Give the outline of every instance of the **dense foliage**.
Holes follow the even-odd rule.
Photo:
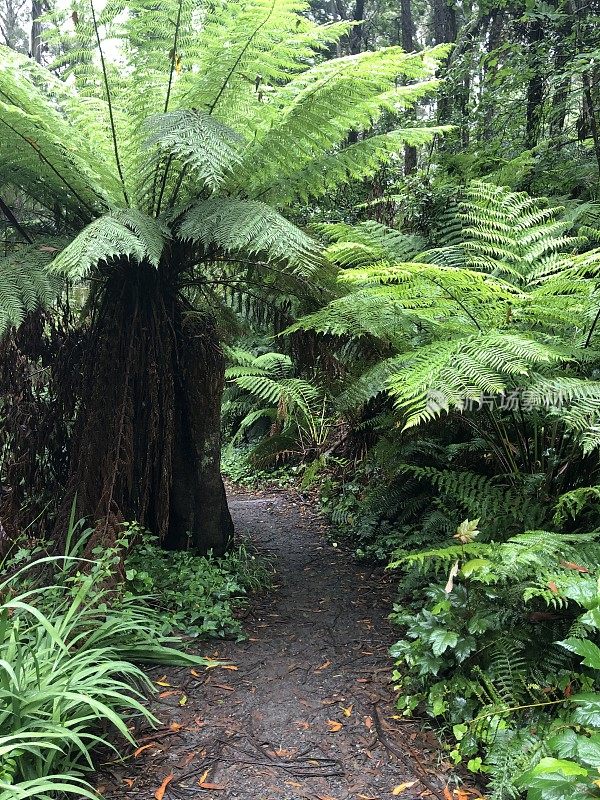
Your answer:
[[[560,800],[600,796],[600,628],[598,580],[600,521],[600,269],[598,4],[574,2],[338,1],[232,0],[217,4],[180,0],[32,5],[32,20],[18,0],[0,2],[0,215],[4,244],[0,267],[0,551],[13,557],[23,529],[45,551],[64,552],[66,519],[74,503],[91,528],[80,553],[94,563],[90,571],[69,563],[27,569],[1,585],[1,712],[12,727],[0,754],[0,797],[41,796],[59,790],[90,797],[80,773],[99,738],[93,722],[104,714],[122,734],[146,684],[128,656],[161,659],[177,630],[195,637],[241,633],[236,611],[246,592],[268,584],[268,569],[242,546],[217,559],[195,551],[224,553],[233,533],[218,464],[233,479],[251,484],[266,478],[319,494],[336,538],[348,541],[359,557],[386,563],[400,586],[392,617],[400,632],[392,651],[400,713],[425,712],[438,724],[450,759],[485,779],[492,799]],[[58,706],[54,729],[47,720],[55,689],[31,685],[34,653],[84,692]],[[123,639],[141,619],[148,635],[131,654]],[[104,665],[100,683],[89,684],[89,658]],[[8,702],[27,704],[28,728]]]

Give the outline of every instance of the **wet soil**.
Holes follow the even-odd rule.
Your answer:
[[[231,668],[151,670],[162,696],[150,702],[163,727],[139,736],[141,749],[122,762],[102,765],[97,778],[105,800],[179,800],[183,798],[221,798],[231,800],[347,800],[376,800],[398,796],[406,800],[422,797],[453,798],[454,793],[445,788],[448,769],[441,758],[434,735],[419,721],[401,719],[395,710],[388,648],[398,636],[387,620],[393,599],[394,581],[379,569],[357,564],[349,551],[326,542],[324,521],[293,493],[276,493],[263,495],[235,492],[229,502],[238,532],[272,560],[276,573],[274,590],[251,601],[244,624],[247,640],[206,643],[202,654],[226,660]]]

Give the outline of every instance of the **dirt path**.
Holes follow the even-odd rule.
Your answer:
[[[153,708],[166,727],[142,739],[147,748],[124,764],[103,766],[99,779],[106,799],[152,800],[164,779],[172,775],[164,793],[165,800],[199,797],[239,800],[330,800],[391,798],[395,786],[404,800],[420,797],[445,797],[434,739],[414,723],[395,719],[387,650],[396,635],[385,618],[390,611],[392,586],[382,573],[356,564],[349,553],[326,544],[321,521],[288,494],[260,497],[237,495],[229,501],[238,532],[248,537],[275,562],[277,589],[254,603],[245,622],[248,639],[240,644],[230,641],[207,644],[206,654],[229,660],[237,669],[213,669],[193,675],[190,670],[169,670],[161,683],[170,685]],[[165,675],[164,671],[151,673],[156,681]]]

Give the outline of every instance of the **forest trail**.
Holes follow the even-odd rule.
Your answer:
[[[356,564],[350,553],[325,542],[323,522],[304,503],[288,493],[259,496],[235,492],[229,502],[239,535],[249,538],[275,564],[275,589],[252,601],[244,625],[248,638],[244,641],[208,642],[202,654],[228,661],[232,668],[151,670],[161,692],[152,708],[165,727],[139,736],[143,749],[122,763],[100,766],[98,782],[106,800],[160,800],[162,783],[165,800],[210,797],[237,800],[347,800],[382,800],[396,795],[406,800],[422,797],[444,798],[445,783],[434,737],[415,721],[395,720],[388,648],[398,635],[387,621],[394,585],[382,571]]]

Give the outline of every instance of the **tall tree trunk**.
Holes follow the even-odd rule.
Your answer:
[[[410,54],[414,49],[414,25],[411,0],[400,0],[401,44],[404,51]],[[407,176],[415,172],[417,167],[417,151],[416,147],[409,145],[405,145],[404,154],[404,174]],[[414,110],[411,115],[414,117]]]
[[[566,118],[571,79],[568,75],[559,79],[552,96],[550,116],[550,145],[560,150],[562,136]],[[566,15],[566,20],[559,28],[554,63],[554,73],[560,75],[563,71],[570,58],[572,47],[568,42],[573,30],[573,19],[571,15]]]
[[[536,19],[528,24],[527,38],[529,49],[530,76],[527,87],[526,106],[526,115],[525,148],[529,150],[537,145],[540,133],[544,95],[544,81],[542,69],[539,60],[539,46],[544,37],[543,23]]]
[[[78,513],[96,525],[89,547],[109,544],[120,520],[136,520],[158,535],[165,546],[223,553],[233,532],[220,473],[220,410],[224,365],[213,321],[190,313],[172,287],[171,270],[124,262],[110,267],[96,303],[85,354],[80,393],[82,397],[73,435],[67,508],[76,496]]]
[[[584,71],[582,75],[584,110],[584,116],[592,136],[594,147],[594,151],[600,176],[600,130],[596,110],[594,103],[592,89],[592,80],[588,71]]]
[[[42,64],[42,27],[39,18],[43,12],[43,0],[32,0],[31,12],[32,16],[31,35],[31,56],[38,64]]]
[[[455,42],[457,37],[457,29],[456,10],[453,2],[448,2],[448,0],[433,0],[432,7],[432,18],[431,33],[434,44],[449,43]],[[437,114],[439,123],[444,123],[449,122],[452,116],[452,98],[447,87],[442,87],[439,94]]]
[[[220,470],[221,442],[221,398],[224,386],[224,360],[212,321],[207,319],[199,322],[194,315],[184,319],[182,331],[184,343],[175,393],[175,435],[173,453],[171,508],[168,533],[164,542],[165,546],[178,550],[192,548],[222,553],[233,531]]]
[[[350,33],[350,54],[357,54],[361,52],[363,48],[363,28],[365,9],[365,0],[356,0],[353,17],[353,21],[355,24]]]
[[[499,48],[502,42],[502,37],[505,15],[504,9],[500,8],[496,8],[490,11],[487,40],[487,53],[489,57]],[[482,135],[483,141],[489,141],[493,138],[494,132],[494,128],[493,124],[494,118],[494,113],[484,113],[483,118]],[[498,65],[497,60],[490,65],[489,58],[486,62],[483,80],[484,86],[488,85],[494,81],[498,71]],[[493,97],[493,91],[491,88],[490,93]]]

